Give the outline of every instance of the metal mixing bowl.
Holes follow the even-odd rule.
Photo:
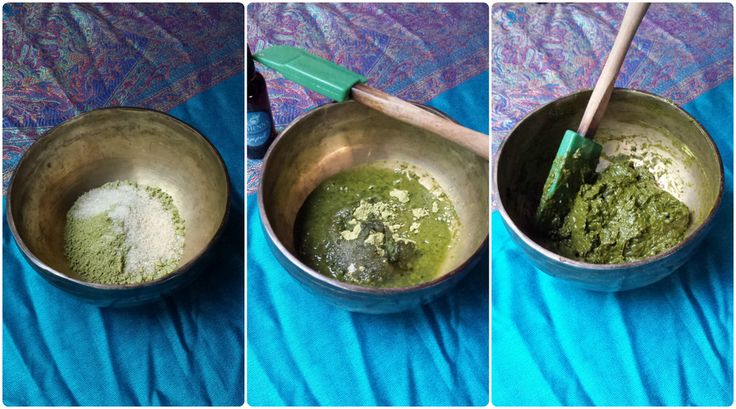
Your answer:
[[[12,234],[25,257],[42,276],[57,287],[98,305],[117,306],[137,304],[154,299],[191,281],[200,270],[199,260],[210,249],[223,227],[227,216],[230,190],[226,168],[216,149],[198,132],[175,118],[159,112],[136,108],[106,108],[92,111],[79,115],[50,130],[31,146],[16,170],[7,194],[7,217]],[[67,212],[80,195],[107,182],[126,179],[160,188],[171,196],[185,223],[186,232],[184,252],[178,268],[170,274],[155,281],[132,285],[105,285],[82,281],[70,268],[64,253],[64,230]],[[18,274],[11,270],[4,274]]]
[[[259,195],[259,211],[270,247],[278,260],[305,288],[338,306],[349,310],[373,313],[388,313],[415,307],[429,301],[454,285],[467,273],[484,249],[488,236],[488,162],[436,135],[404,123],[352,101],[324,105],[299,117],[276,139],[265,159]],[[300,261],[294,250],[294,222],[298,211],[309,194],[325,179],[341,171],[361,164],[378,160],[397,161],[411,164],[431,175],[441,186],[452,202],[460,220],[460,231],[441,270],[446,272],[432,281],[415,286],[399,288],[375,288],[352,285],[322,275]]]
[[[498,194],[498,206],[510,235],[525,252],[532,263],[543,272],[589,289],[605,291],[616,291],[637,288],[661,279],[674,271],[689,258],[705,235],[721,200],[724,180],[721,158],[713,140],[698,122],[672,102],[645,92],[627,89],[615,89],[595,139],[604,146],[604,158],[598,168],[606,166],[605,158],[627,153],[638,165],[648,168],[655,176],[659,185],[687,205],[691,212],[691,224],[682,243],[661,254],[633,262],[617,264],[593,264],[574,260],[558,255],[547,238],[534,230],[534,213],[539,201],[544,183],[565,129],[577,129],[591,91],[583,91],[556,100],[531,113],[519,122],[500,148],[494,170],[494,185]]]

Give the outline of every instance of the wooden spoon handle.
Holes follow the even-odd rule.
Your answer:
[[[647,11],[650,3],[630,3],[628,6],[612,48],[592,93],[578,129],[578,134],[589,138],[593,137],[607,107],[614,85],[627,52],[640,23]]]
[[[360,103],[394,118],[437,134],[472,151],[485,159],[489,158],[489,137],[481,133],[464,127],[427,111],[401,99],[363,84],[357,84],[351,90],[352,98]]]

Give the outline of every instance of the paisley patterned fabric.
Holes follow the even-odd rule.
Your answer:
[[[492,9],[492,149],[495,155],[500,144],[518,121],[531,111],[550,101],[578,90],[593,87],[601,70],[614,39],[625,10],[626,4],[495,4]],[[726,3],[716,4],[676,4],[654,3],[650,8],[640,26],[615,86],[641,89],[666,97],[681,105],[730,78],[733,72],[732,5]]]
[[[5,4],[3,8],[3,193],[22,154],[46,130],[81,112],[105,106],[137,106],[166,111],[242,70],[244,57],[242,38],[237,35],[243,28],[243,5],[236,4]]]
[[[367,77],[372,86],[406,99],[425,103],[435,96],[488,69],[488,6],[484,4],[249,4],[247,12],[248,43],[253,53],[272,45],[290,45],[300,47]],[[300,114],[329,100],[294,84],[268,68],[257,65],[267,82],[275,124],[279,131]],[[253,193],[257,188],[260,177],[261,160],[248,160],[248,193]]]

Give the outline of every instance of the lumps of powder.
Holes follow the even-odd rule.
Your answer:
[[[365,221],[372,217],[381,218],[379,219],[385,220],[396,217],[396,213],[391,208],[388,203],[380,201],[375,203],[371,203],[365,200],[361,200],[359,205],[353,212],[353,217],[359,221]]]
[[[378,248],[381,248],[384,242],[384,233],[378,232],[371,232],[364,241],[364,243],[369,245],[373,245]]]
[[[344,240],[353,240],[357,239],[361,231],[361,226],[360,224],[356,224],[353,228],[352,230],[345,230],[340,233]]]
[[[426,209],[422,208],[415,208],[411,210],[413,211],[412,212],[414,219],[419,219],[425,217],[429,214]]]
[[[409,201],[409,195],[408,191],[404,190],[394,189],[389,192],[390,196],[397,199],[400,203],[405,203]]]
[[[129,284],[155,280],[173,271],[182,257],[184,246],[184,223],[171,197],[160,189],[127,181],[115,181],[91,190],[79,197],[68,213],[65,231],[65,252],[72,269],[84,280],[105,284]]]

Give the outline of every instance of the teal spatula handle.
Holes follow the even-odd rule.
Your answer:
[[[337,101],[343,101],[351,96],[357,102],[404,122],[432,132],[464,147],[488,160],[489,154],[488,136],[467,128],[431,113],[401,99],[363,84],[367,79],[325,59],[312,55],[303,50],[288,46],[273,46],[255,54],[254,59],[283,74],[286,78]]]
[[[253,59],[279,72],[286,78],[336,101],[344,101],[349,97],[351,88],[356,84],[367,82],[367,78],[344,68],[332,62],[308,53],[298,48],[290,46],[272,46],[255,54]]]

